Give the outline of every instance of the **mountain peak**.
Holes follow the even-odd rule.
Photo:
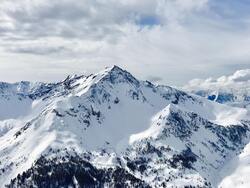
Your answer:
[[[100,80],[107,80],[111,82],[112,84],[124,82],[128,82],[135,85],[139,86],[140,82],[130,73],[115,65],[113,66],[105,69],[105,76]]]
[[[116,65],[112,65],[114,66],[108,67],[105,69],[105,72],[107,72],[107,74],[131,74],[125,70],[121,68]]]
[[[123,69],[116,65],[113,65],[113,66],[106,68],[109,69],[111,71],[125,71]]]

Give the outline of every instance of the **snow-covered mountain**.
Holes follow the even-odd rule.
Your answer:
[[[201,96],[213,101],[224,104],[246,108],[249,112],[250,108],[250,69],[236,71],[234,74],[227,76],[222,76],[217,79],[210,78],[205,80],[199,79],[195,79],[190,81],[183,89],[187,91]],[[249,151],[250,144],[247,144],[244,148],[242,152],[238,155],[232,158],[223,168],[220,173],[225,177],[222,181],[219,186],[222,187],[239,187],[246,188],[250,187],[249,172],[250,174],[250,149]]]
[[[244,153],[244,148],[250,141],[250,112],[245,108],[233,107],[216,102],[166,86],[155,85],[147,81],[139,81],[129,73],[116,66],[88,76],[72,76],[59,83],[38,83],[22,82],[14,84],[0,83],[0,185],[10,187],[218,187],[225,179],[225,169],[229,161]]]

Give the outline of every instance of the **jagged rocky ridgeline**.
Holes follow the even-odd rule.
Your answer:
[[[220,169],[231,159],[239,154],[250,140],[249,133],[249,112],[245,109],[232,107],[216,103],[195,95],[189,94],[171,87],[155,85],[147,81],[139,81],[134,76],[118,67],[114,66],[99,73],[87,76],[71,76],[58,83],[38,83],[22,82],[14,84],[0,83],[0,104],[7,108],[0,111],[0,185],[10,187],[216,187],[223,178],[220,173]]]

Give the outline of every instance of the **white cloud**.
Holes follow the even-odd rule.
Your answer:
[[[247,70],[242,70],[236,71],[233,75],[228,77],[228,80],[234,82],[250,82],[250,69],[245,69]]]
[[[246,69],[242,70],[237,70],[234,74],[226,76],[222,76],[216,79],[212,78],[204,79],[194,79],[190,81],[189,82],[184,88],[185,89],[189,91],[209,90],[214,91],[220,91],[220,90],[224,91],[228,91],[233,90],[240,93],[246,93],[250,94],[250,69]]]
[[[228,20],[210,18],[213,12],[210,4],[211,0],[143,0],[139,1],[129,0],[52,0],[2,0],[0,7],[0,80],[14,81],[23,79],[38,80],[62,79],[67,73],[92,72],[114,64],[124,67],[142,79],[150,79],[162,83],[181,84],[194,77],[200,77],[204,78],[213,74],[218,75],[222,72],[227,73],[233,69],[248,66],[250,43],[249,29],[246,22],[242,29],[234,27]],[[39,71],[39,76],[33,73]]]

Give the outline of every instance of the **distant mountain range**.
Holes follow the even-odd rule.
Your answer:
[[[233,75],[227,76],[223,76],[217,79],[213,79],[211,78],[203,80],[199,79],[195,79],[189,82],[184,88],[184,90],[188,91],[206,98],[210,100],[215,101],[219,103],[227,104],[233,106],[241,107],[250,109],[250,69],[244,69],[246,70],[242,70],[236,71]]]

